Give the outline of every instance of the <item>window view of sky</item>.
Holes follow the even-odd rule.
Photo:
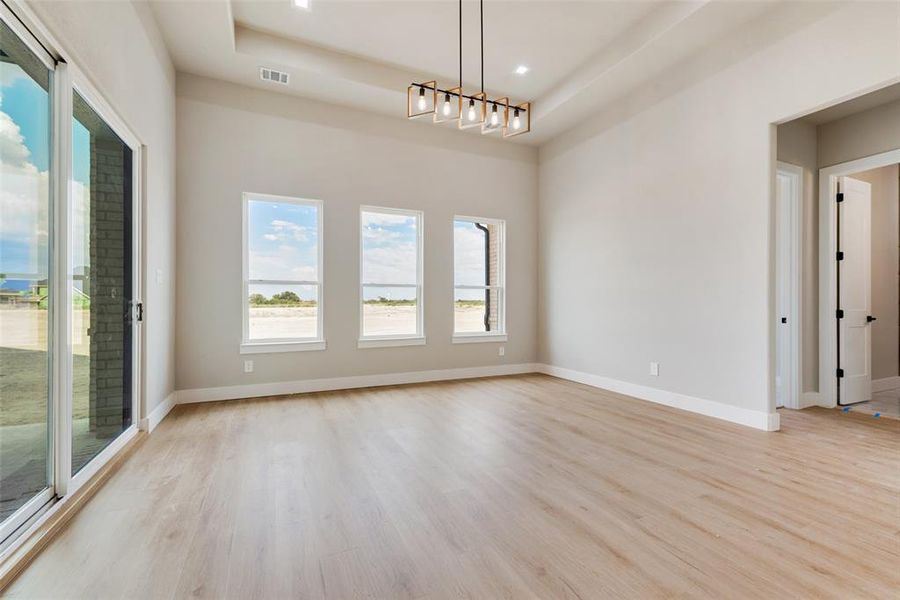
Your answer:
[[[363,258],[362,277],[364,283],[416,285],[417,281],[417,231],[416,218],[412,216],[386,213],[361,212]],[[363,290],[363,300],[372,300],[383,298],[390,300],[416,300],[416,289],[391,287],[389,286],[367,287]]]
[[[454,224],[454,271],[455,285],[485,285],[485,233],[477,228],[473,222],[456,220]],[[457,300],[484,300],[484,292],[477,290],[458,290],[454,291]]]
[[[248,228],[249,278],[256,280],[318,281],[318,241],[317,208],[313,206],[259,199],[248,201]],[[286,290],[285,285],[266,284],[254,286],[254,291],[267,296]],[[315,286],[292,287],[291,290],[297,292],[303,300],[316,300]]]
[[[49,95],[16,64],[0,62],[0,274],[28,274],[42,278],[47,276],[48,178],[49,156]]]
[[[47,247],[50,128],[48,93],[16,64],[0,62],[0,273],[26,275],[42,278],[47,276]],[[76,121],[73,125],[73,175],[74,231],[88,233],[90,140],[89,131]],[[88,264],[87,240],[74,235],[73,244],[73,262],[77,271]]]

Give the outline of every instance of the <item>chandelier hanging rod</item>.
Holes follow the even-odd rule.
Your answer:
[[[459,129],[468,129],[479,126],[482,134],[500,133],[504,139],[531,132],[531,102],[527,101],[512,105],[508,97],[490,99],[485,91],[484,32],[484,0],[479,0],[480,49],[480,91],[466,93],[464,86],[463,57],[463,0],[458,0],[458,24],[459,78],[457,87],[440,87],[436,79],[424,82],[411,82],[407,89],[407,118],[412,119],[426,117],[431,117],[434,123],[456,122]],[[438,110],[438,94],[444,98]],[[456,99],[456,110],[451,104],[451,97]],[[463,107],[464,101],[468,106],[466,111]]]

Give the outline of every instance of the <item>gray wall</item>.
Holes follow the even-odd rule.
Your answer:
[[[803,171],[801,221],[802,236],[801,249],[802,272],[801,287],[801,358],[801,392],[816,391],[818,387],[819,360],[818,351],[819,324],[818,301],[819,274],[818,270],[819,238],[818,209],[817,126],[800,119],[777,126],[777,159],[800,167]]]
[[[178,286],[177,385],[179,390],[345,376],[534,362],[536,354],[536,193],[537,155],[533,148],[442,129],[431,125],[366,114],[320,102],[258,90],[209,79],[179,74],[177,87],[178,151]],[[324,303],[327,350],[273,354],[240,355],[241,327],[241,193],[247,191],[324,200]],[[363,204],[424,210],[424,295],[426,347],[358,349],[359,206]],[[452,218],[454,214],[499,218],[507,221],[507,328],[506,356],[499,358],[497,344],[452,344]],[[243,358],[255,361],[255,373],[243,374]]]
[[[898,78],[900,70],[898,19],[900,4],[857,3],[837,6],[793,23],[790,33],[622,121],[612,123],[603,115],[542,147],[539,179],[541,264],[540,358],[542,362],[764,413],[774,411],[774,278],[772,206],[775,152],[773,123]],[[660,361],[660,376],[650,376],[648,362]],[[865,44],[846,31],[866,31]],[[751,31],[742,31],[741,40],[755,39]],[[824,6],[793,6],[814,12]]]
[[[146,3],[112,2],[82,0],[78,2],[41,1],[28,3],[48,30],[61,42],[119,115],[135,133],[146,147],[148,168],[146,184],[145,255],[147,274],[144,291],[146,351],[145,356],[146,412],[151,411],[175,389],[175,347],[174,343],[175,303],[175,72],[149,7]]]
[[[900,101],[894,101],[844,118],[820,125],[818,129],[818,166],[822,168],[900,148]]]

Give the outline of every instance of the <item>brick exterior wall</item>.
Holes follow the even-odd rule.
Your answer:
[[[495,224],[487,224],[490,236],[490,240],[488,248],[489,268],[489,285],[495,285],[499,284],[500,249],[500,227]],[[499,321],[500,307],[499,294],[495,289],[488,292],[490,296],[490,308],[488,314],[489,331],[499,331],[500,325]]]
[[[130,405],[130,380],[124,371],[128,351],[125,345],[131,341],[126,332],[125,312],[129,307],[130,286],[127,281],[130,276],[130,252],[126,252],[126,243],[130,243],[124,197],[130,193],[130,157],[125,156],[121,141],[92,135],[90,147],[90,286],[91,293],[90,316],[89,421],[91,430],[99,437],[114,437],[123,430],[123,420],[130,420],[129,409],[123,406],[123,395]]]

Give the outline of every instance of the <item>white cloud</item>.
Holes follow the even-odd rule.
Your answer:
[[[311,229],[289,221],[277,219],[271,221],[270,226],[272,233],[263,234],[263,238],[270,241],[281,241],[292,240],[304,243],[309,243],[309,238],[308,233]]]
[[[379,227],[367,227],[363,229],[363,239],[374,244],[382,244],[400,238],[404,236],[400,232],[392,231]]]
[[[415,218],[411,216],[383,213],[363,212],[362,217],[362,224],[364,228],[376,226],[398,226],[403,225],[413,227],[415,224]]]
[[[47,267],[37,263],[45,255],[47,243],[49,183],[47,171],[41,172],[30,161],[30,153],[24,142],[19,126],[5,113],[0,110],[0,180],[3,184],[0,188],[0,235],[3,239],[30,247],[28,268],[35,272],[41,272]]]
[[[457,285],[483,285],[485,281],[485,275],[484,262],[485,258],[484,233],[473,228],[462,228],[456,227],[454,231],[454,265],[455,281]]]
[[[17,80],[26,78],[27,76],[23,70],[17,64],[5,62],[0,62],[0,87],[8,87],[15,83]]]
[[[417,255],[415,243],[402,243],[385,247],[367,248],[364,253],[363,278],[365,283],[379,283],[412,284],[416,283],[416,267]]]

